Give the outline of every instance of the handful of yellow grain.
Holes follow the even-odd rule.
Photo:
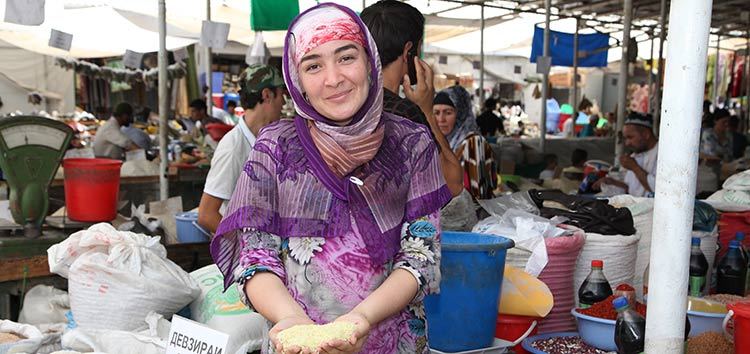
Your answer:
[[[0,344],[4,344],[13,343],[24,339],[26,338],[12,333],[0,333]]]
[[[303,349],[316,350],[322,346],[322,344],[339,339],[347,342],[355,332],[355,324],[348,322],[334,322],[323,325],[298,325],[287,329],[280,332],[277,337],[279,342],[285,347],[293,346],[297,346]]]

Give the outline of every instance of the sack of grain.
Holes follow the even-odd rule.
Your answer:
[[[232,284],[224,293],[223,276],[217,266],[213,264],[192,272],[190,275],[200,287],[201,292],[198,298],[189,305],[192,319],[209,327],[229,335],[229,341],[227,347],[227,354],[242,354],[259,350],[268,331],[266,320],[259,314],[250,310],[241,302],[238,288]]]
[[[577,262],[574,277],[574,287],[577,304],[578,298],[577,291],[590,272],[592,260],[604,260],[604,273],[612,288],[614,289],[619,285],[625,283],[633,285],[634,280],[639,238],[638,234],[629,236],[617,235],[603,235],[595,233],[586,233],[586,240]]]
[[[61,349],[59,334],[47,334],[43,333],[36,327],[31,325],[18,323],[7,320],[0,320],[0,354],[21,353],[37,353],[44,354]]]
[[[106,329],[132,331],[141,326],[143,319],[152,311],[168,317],[186,306],[199,295],[200,289],[188,273],[167,258],[164,246],[159,243],[159,237],[150,237],[145,235],[118,231],[109,224],[101,223],[75,233],[64,241],[49,248],[48,257],[51,272],[68,278],[71,310],[75,321],[79,327],[101,330]]]

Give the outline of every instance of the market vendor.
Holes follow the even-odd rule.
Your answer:
[[[454,85],[439,92],[435,97],[433,103],[433,109],[440,131],[447,138],[451,148],[457,155],[464,170],[464,186],[475,199],[489,199],[494,197],[494,191],[497,186],[497,167],[494,161],[492,148],[485,138],[481,135],[472,108],[471,96],[462,86]]]
[[[198,123],[200,123],[200,129],[205,136],[206,130],[206,125],[214,123],[226,124],[222,120],[212,117],[207,114],[207,106],[205,101],[201,99],[196,99],[190,102],[190,119],[194,126],[194,127],[198,127]],[[188,129],[191,134],[195,132],[191,129]]]
[[[626,193],[638,197],[650,197],[654,196],[657,163],[658,141],[653,131],[653,119],[651,115],[631,112],[624,123],[623,134],[625,146],[634,152],[629,155],[623,154],[620,158],[620,166],[627,170],[622,181],[609,177],[605,177],[596,182],[593,188],[601,191],[601,184],[608,184],[617,186],[624,189]]]
[[[424,297],[438,290],[440,251],[439,211],[452,197],[442,175],[437,148],[425,126],[383,111],[383,80],[377,46],[357,14],[348,8],[330,3],[323,3],[302,13],[289,25],[283,59],[285,80],[297,114],[293,120],[282,120],[263,129],[238,181],[227,211],[211,244],[212,257],[223,274],[225,286],[239,286],[241,300],[270,322],[269,338],[275,349],[265,344],[261,352],[298,353],[294,348],[283,348],[276,338],[280,331],[298,325],[346,322],[353,324],[356,330],[350,339],[324,343],[318,350],[325,353],[428,353]]]
[[[244,165],[261,129],[267,125],[280,119],[282,109],[285,103],[284,95],[285,91],[283,79],[280,72],[275,68],[267,65],[254,65],[247,68],[241,76],[241,101],[245,111],[243,119],[230,131],[220,141],[211,161],[211,168],[208,174],[199,207],[198,223],[211,233],[215,232],[220,222]]]
[[[729,129],[729,123],[731,115],[729,111],[724,109],[718,109],[712,114],[713,127],[703,130],[701,135],[700,154],[700,158],[703,163],[709,166],[718,166],[723,162],[730,162],[733,158],[733,150],[732,135]]]
[[[129,104],[124,102],[117,105],[113,113],[112,117],[108,119],[106,123],[97,129],[93,142],[93,149],[96,157],[113,159],[124,160],[125,156],[125,151],[140,149],[130,138],[121,131],[121,127],[128,127],[133,121],[133,107]]]

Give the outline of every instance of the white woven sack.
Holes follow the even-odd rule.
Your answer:
[[[250,310],[241,302],[238,287],[233,284],[225,293],[223,282],[223,276],[216,265],[213,264],[189,273],[191,277],[198,283],[201,289],[201,294],[190,306],[192,319],[209,327],[229,335],[229,341],[227,348],[227,354],[243,354],[260,350],[268,330],[266,320],[259,314]]]
[[[633,280],[630,284],[634,287],[638,296],[642,296],[643,284],[643,275],[646,268],[649,263],[650,252],[652,233],[654,200],[651,198],[639,198],[628,195],[621,195],[609,198],[609,204],[616,207],[626,207],[630,210],[633,217],[634,226],[636,230],[636,235],[639,239],[637,249],[637,255]],[[605,275],[607,266],[605,261]],[[614,287],[619,285],[610,283]]]
[[[70,310],[70,302],[68,292],[46,285],[40,284],[30,289],[24,296],[22,309],[20,310],[18,323],[37,325],[53,323],[61,323],[68,322],[64,314]]]
[[[129,331],[94,329],[75,328],[66,332],[62,337],[62,344],[64,348],[84,353],[99,352],[110,354],[162,354],[166,351],[167,339],[171,324],[160,315],[152,312],[139,320],[139,331]]]
[[[64,241],[47,249],[50,271],[68,277],[71,311],[78,327],[102,330],[107,329],[131,331],[142,325],[143,319],[152,311],[169,317],[190,303],[200,294],[200,290],[190,275],[166,257],[166,250],[157,237],[118,231],[108,224],[101,223],[72,235]]]
[[[638,235],[625,236],[621,235],[603,235],[595,233],[586,233],[586,240],[580,255],[578,258],[574,275],[574,287],[576,295],[576,301],[578,301],[577,294],[579,288],[590,272],[592,260],[603,260],[604,264],[604,273],[606,277],[613,289],[619,285],[625,283],[632,285],[634,280],[636,259],[639,239]]]

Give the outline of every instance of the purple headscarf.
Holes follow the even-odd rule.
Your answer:
[[[225,280],[225,286],[229,286],[237,275],[233,273],[240,257],[239,234],[248,228],[282,237],[340,237],[355,230],[363,237],[373,267],[390,261],[400,248],[400,234],[403,223],[436,212],[452,198],[444,181],[435,146],[427,129],[400,117],[382,112],[382,72],[376,45],[366,26],[353,11],[340,5],[324,3],[303,12],[291,24],[287,34],[283,61],[285,81],[298,114],[293,121],[283,120],[263,128],[245,166],[223,219],[211,244],[211,253]],[[366,37],[366,46],[371,72],[369,93],[365,102],[347,126],[338,126],[316,111],[304,98],[299,84],[294,45],[296,24],[308,16],[316,16],[322,10],[343,12],[354,20]],[[379,150],[371,160],[342,178],[334,174],[323,159],[310,134],[309,120],[320,129],[338,139],[357,134],[374,122],[383,126],[385,134]]]

